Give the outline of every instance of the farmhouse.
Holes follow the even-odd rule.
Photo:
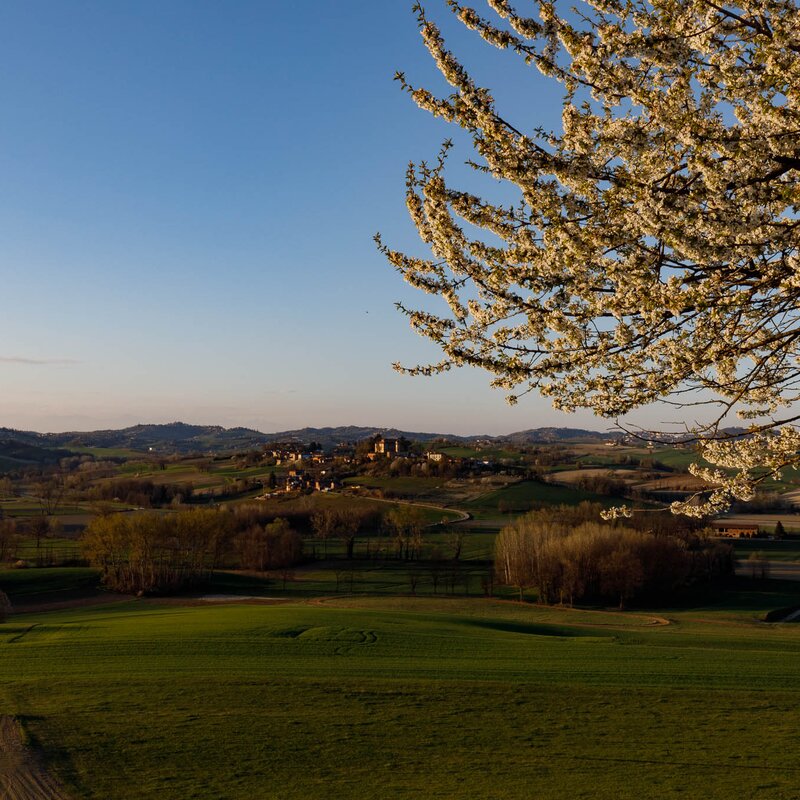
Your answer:
[[[753,538],[759,536],[759,526],[756,524],[748,524],[724,520],[719,520],[712,522],[711,527],[717,536],[729,538]]]

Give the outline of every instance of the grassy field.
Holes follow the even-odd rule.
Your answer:
[[[577,488],[543,483],[536,481],[523,481],[489,492],[475,500],[463,504],[463,508],[477,517],[488,515],[495,516],[503,505],[514,511],[525,511],[537,506],[576,505],[585,501],[596,502],[608,507],[625,504],[625,499],[605,496]]]
[[[482,580],[488,576],[490,567],[478,561],[463,561],[456,565],[444,564],[433,567],[428,563],[389,560],[369,562],[353,561],[321,562],[294,571],[284,584],[282,573],[277,572],[264,576],[257,574],[250,576],[240,573],[216,573],[208,590],[215,593],[277,597],[290,600],[339,594],[381,596],[411,595],[440,596],[465,595],[478,598],[483,595]],[[515,597],[516,591],[503,587],[496,593],[505,597]],[[434,586],[434,568],[436,580]]]
[[[495,447],[491,448],[483,448],[477,449],[464,446],[438,446],[433,449],[443,453],[454,458],[462,458],[493,461],[518,461],[522,459],[522,454],[518,451]]]
[[[46,564],[60,564],[80,559],[82,555],[79,542],[75,539],[60,537],[47,537],[40,540],[38,549],[35,538],[23,538],[17,544],[14,551],[15,558],[34,564],[38,562]]]
[[[345,485],[366,487],[392,491],[399,496],[418,497],[435,496],[448,480],[444,478],[434,478],[407,476],[373,476],[365,475],[345,479]]]
[[[431,557],[431,552],[435,549],[440,550],[444,557],[450,558],[453,545],[453,538],[458,535],[462,536],[462,558],[469,560],[475,559],[484,560],[493,557],[494,543],[498,529],[477,529],[455,525],[435,526],[423,529],[422,536],[422,550],[425,558]],[[354,554],[357,559],[374,558],[377,552],[390,553],[394,547],[390,534],[374,531],[357,536],[354,547]],[[326,541],[313,537],[309,537],[304,540],[304,553],[308,556],[318,558],[323,556],[335,558],[344,558],[346,554],[346,546],[340,539],[332,538]]]
[[[76,445],[69,445],[67,449],[75,453],[83,453],[93,455],[98,459],[111,458],[141,459],[144,455],[142,452],[124,448],[89,447]]]
[[[775,541],[761,539],[745,540],[735,540],[734,547],[738,558],[745,559],[754,552],[760,553],[766,559],[778,561],[800,561],[800,539],[793,538]]]
[[[15,606],[20,605],[62,602],[78,598],[92,597],[99,593],[99,573],[95,570],[84,567],[58,567],[56,568],[0,569],[0,588],[8,594]]]
[[[35,497],[23,497],[9,500],[5,500],[0,503],[0,508],[5,516],[13,518],[36,517],[42,515],[42,509],[40,504]],[[86,506],[77,505],[73,503],[65,502],[53,509],[53,516],[59,517],[66,515],[84,514],[87,510]]]
[[[800,794],[800,769],[793,758],[800,715],[800,626],[760,624],[752,619],[777,598],[754,593],[732,609],[715,607],[671,614],[669,625],[650,615],[549,609],[490,601],[363,598],[314,603],[188,607],[142,602],[20,617],[0,626],[0,712],[16,714],[77,797],[110,800],[280,798],[538,798],[758,798],[788,800]]]
[[[104,478],[102,482],[108,483],[124,477],[150,481],[157,485],[171,484],[187,486],[191,485],[196,490],[210,489],[221,491],[226,487],[227,482],[242,479],[258,479],[266,481],[271,473],[280,471],[274,466],[261,465],[246,467],[238,466],[236,461],[230,459],[218,460],[190,457],[171,462],[163,462],[153,457],[143,458],[140,453],[135,460],[131,460],[118,466],[113,477]]]
[[[594,501],[613,506],[623,501],[571,487],[523,481],[497,486],[402,477],[357,479],[414,498],[457,496],[477,519],[460,526],[433,526],[423,531],[423,556],[443,561],[413,562],[374,556],[393,552],[391,538],[378,530],[357,538],[355,562],[345,560],[345,542],[307,539],[306,552],[322,559],[283,574],[218,573],[203,592],[262,598],[262,603],[210,604],[196,598],[129,601],[17,616],[0,625],[0,714],[14,714],[77,800],[300,798],[449,798],[639,800],[643,798],[756,798],[794,800],[800,796],[800,768],[793,759],[800,716],[800,625],[762,623],[767,610],[800,606],[800,583],[744,579],[706,594],[687,594],[669,608],[628,612],[547,608],[508,602],[512,590],[496,589],[497,599],[483,598],[496,529],[528,507]],[[97,571],[81,568],[0,570],[0,586],[22,610],[32,604],[102,600]],[[166,467],[145,465],[157,480],[221,486],[226,479],[267,474],[271,467],[237,467],[228,462],[183,461]],[[735,543],[741,559],[755,549],[773,560],[800,561],[800,541]],[[320,494],[284,502],[318,508],[353,504],[386,509],[387,501]],[[46,542],[78,553],[76,541],[58,538]],[[426,521],[436,523],[448,512],[427,508]],[[459,540],[462,548],[457,566],[446,562]]]
[[[404,508],[411,505],[417,511],[424,525],[429,525],[461,519],[460,512],[433,505],[427,505],[424,499],[418,500],[421,505],[411,500],[392,500],[358,496],[344,492],[316,493],[300,498],[295,495],[284,495],[265,502],[265,507],[280,517],[283,508],[295,508],[299,503],[306,511],[315,512],[330,508],[351,508],[387,512],[396,507]]]
[[[704,466],[709,465],[703,459],[699,458],[697,452],[691,449],[659,448],[653,451],[651,455],[654,460],[679,471],[685,471],[691,463],[699,463]],[[773,491],[782,492],[792,488],[796,488],[800,480],[798,473],[792,470],[785,470],[783,480],[779,481],[771,478],[762,482],[760,488],[765,491]]]

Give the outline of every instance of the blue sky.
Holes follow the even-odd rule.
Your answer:
[[[405,164],[434,156],[441,141],[456,132],[417,109],[391,78],[401,68],[413,83],[440,90],[443,85],[419,38],[407,0],[313,0],[241,2],[44,2],[7,2],[0,9],[0,245],[0,425],[41,430],[85,429],[177,420],[279,430],[310,425],[364,424],[458,433],[499,433],[544,425],[608,427],[588,414],[565,416],[531,396],[511,409],[483,372],[461,371],[429,379],[413,379],[393,373],[390,364],[436,360],[437,352],[412,333],[392,304],[419,300],[377,253],[371,237],[380,230],[388,243],[403,250],[421,248],[403,206]],[[493,90],[501,104],[514,102],[519,124],[558,125],[560,90],[448,23],[453,47]],[[456,153],[453,173],[477,185],[456,163],[470,154],[464,148]],[[443,0],[430,0],[431,14],[448,22]]]

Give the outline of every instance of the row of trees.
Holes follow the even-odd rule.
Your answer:
[[[361,508],[353,506],[323,509],[313,514],[310,521],[314,532],[318,538],[322,539],[325,547],[325,555],[327,555],[327,544],[330,539],[335,538],[342,540],[345,545],[347,558],[352,559],[354,555],[355,540],[358,534],[368,530],[374,530],[380,525],[381,515],[377,510],[370,508]]]
[[[255,525],[233,537],[234,548],[242,568],[260,571],[275,569],[285,569],[298,563],[303,557],[303,541],[301,536],[289,526],[287,520],[279,518],[263,526]]]
[[[521,599],[527,589],[536,589],[540,603],[570,603],[588,599],[617,601],[622,609],[628,601],[638,597],[669,597],[675,590],[695,582],[706,581],[732,574],[734,569],[733,549],[728,545],[707,542],[696,536],[659,535],[630,528],[585,521],[573,526],[568,514],[540,511],[525,516],[503,529],[496,542],[495,561],[498,578],[501,582],[518,588]]]
[[[192,496],[193,486],[184,484],[178,485],[158,483],[145,479],[128,478],[105,483],[99,483],[86,490],[84,494],[85,499],[91,501],[109,501],[116,500],[132,505],[143,507],[160,507],[167,506],[174,502],[184,503]]]
[[[0,519],[0,564],[11,560],[15,554],[18,538],[17,527],[15,521]]]
[[[301,503],[285,504],[291,518],[276,517],[266,504],[248,504],[229,509],[199,509],[164,515],[153,513],[128,514],[108,513],[92,520],[82,538],[83,553],[92,565],[101,570],[104,583],[117,591],[140,593],[172,591],[205,581],[216,567],[227,566],[260,571],[290,568],[303,559],[303,535],[294,522],[323,543],[326,557],[328,541],[335,539],[344,544],[346,560],[353,561],[357,536],[382,532],[386,538],[367,551],[367,557],[384,555],[408,561],[419,561],[423,556],[423,532],[426,520],[420,509],[405,505],[392,507],[388,512],[373,506],[346,506],[323,508],[310,513],[311,508]],[[438,575],[445,560],[460,560],[464,534],[456,531],[447,537],[445,549],[435,548],[431,551],[432,573]]]
[[[103,582],[111,589],[124,592],[141,593],[156,591],[173,591],[204,580],[219,562],[225,549],[228,530],[222,515],[214,511],[202,510],[171,515],[145,514],[114,514],[95,518],[88,526],[82,539],[83,551],[90,563],[101,571]]]
[[[63,525],[58,517],[36,516],[21,520],[0,518],[0,564],[17,560],[23,557],[30,559],[30,548],[25,546],[27,540],[33,540],[35,547],[34,560],[37,566],[53,565],[59,563],[75,562],[74,551],[70,548],[65,548],[54,543],[53,539],[59,537],[63,532]]]
[[[592,474],[579,477],[576,484],[578,488],[598,494],[616,497],[624,497],[628,491],[628,487],[624,480],[603,474]]]
[[[381,511],[373,507],[343,507],[323,509],[312,515],[311,524],[316,537],[323,540],[324,553],[327,557],[327,544],[330,539],[337,538],[345,544],[347,560],[353,560],[356,540],[359,534],[382,532],[386,538],[383,542],[378,541],[373,550],[367,549],[367,557],[384,555],[408,561],[422,559],[424,542],[423,533],[427,523],[424,513],[417,507],[405,504],[392,506],[390,511]],[[449,543],[452,547],[454,560],[459,560],[463,534],[450,536]]]
[[[241,568],[263,570],[289,567],[302,559],[302,538],[281,518],[264,525],[253,524],[241,528],[235,514],[213,509],[200,509],[167,515],[153,513],[108,515],[95,518],[88,526],[82,538],[83,551],[90,563],[101,571],[103,582],[113,590],[132,593],[169,592],[207,581],[214,569],[234,559]]]

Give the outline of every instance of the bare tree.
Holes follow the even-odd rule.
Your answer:
[[[67,482],[65,474],[61,471],[57,471],[45,479],[35,484],[33,488],[37,501],[39,504],[43,515],[48,516],[52,516],[61,503],[67,489]]]
[[[18,539],[17,527],[13,520],[0,520],[0,563],[6,562],[13,559]]]

